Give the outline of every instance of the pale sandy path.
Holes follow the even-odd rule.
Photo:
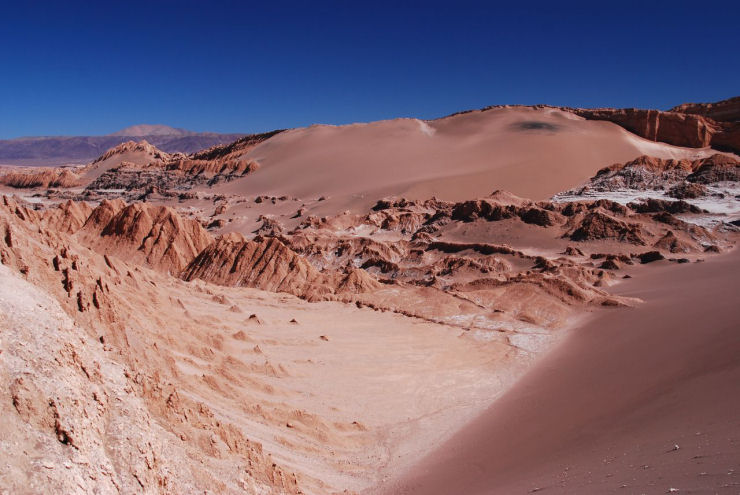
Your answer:
[[[610,493],[671,493],[671,487],[683,493],[740,493],[740,270],[740,249],[730,254],[690,266],[653,266],[619,288],[621,294],[643,298],[647,302],[639,308],[608,311],[600,314],[569,337],[488,410],[446,444],[382,492],[389,494],[425,494]]]

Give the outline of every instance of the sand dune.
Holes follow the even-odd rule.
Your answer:
[[[246,156],[259,162],[262,168],[250,177],[215,188],[220,192],[245,194],[289,194],[306,199],[323,195],[346,198],[348,206],[390,195],[398,195],[420,199],[436,196],[450,201],[484,196],[497,189],[503,189],[528,198],[543,199],[583,181],[604,166],[633,159],[644,154],[665,158],[682,158],[703,155],[706,151],[671,146],[642,139],[609,122],[587,121],[570,113],[550,108],[510,107],[463,113],[432,121],[401,119],[343,126],[318,125],[284,132],[255,147]]]
[[[736,493],[739,485],[737,458],[740,439],[740,333],[740,311],[735,298],[726,296],[740,291],[737,273],[740,262],[740,251],[736,250],[731,255],[674,270],[656,267],[622,286],[618,292],[646,300],[646,305],[626,311],[601,313],[571,335],[565,343],[548,356],[485,413],[408,473],[404,478],[385,487],[384,494],[465,494],[554,493],[652,493],[668,493],[671,488],[690,493]]]

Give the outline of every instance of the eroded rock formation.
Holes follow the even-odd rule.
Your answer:
[[[675,107],[668,111],[636,109],[587,109],[567,108],[571,112],[591,120],[609,120],[642,137],[654,141],[660,141],[679,146],[699,148],[711,146],[716,149],[740,153],[740,122],[738,122],[738,96],[724,101],[712,104],[686,104]]]

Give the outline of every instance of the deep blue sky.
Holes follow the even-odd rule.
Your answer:
[[[408,116],[433,118],[461,110],[495,104],[537,104],[665,108],[687,101],[711,101],[740,94],[740,8],[737,2],[588,2],[580,3],[511,1],[500,7],[491,2],[268,2],[181,2],[21,2],[24,6],[3,5],[0,15],[0,138],[34,135],[71,135],[106,134],[135,123],[160,123],[196,130],[251,132],[321,123],[345,123]]]

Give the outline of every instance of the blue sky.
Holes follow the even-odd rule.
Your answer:
[[[492,2],[214,2],[181,0],[168,2],[16,2],[24,5],[4,5],[0,22],[0,138],[34,135],[85,135],[106,134],[136,123],[159,123],[201,131],[252,132],[322,123],[338,124],[406,116],[433,118],[461,110],[496,104],[537,104],[665,108],[687,101],[712,101],[740,94],[740,9],[737,2],[507,2],[505,7]]]

